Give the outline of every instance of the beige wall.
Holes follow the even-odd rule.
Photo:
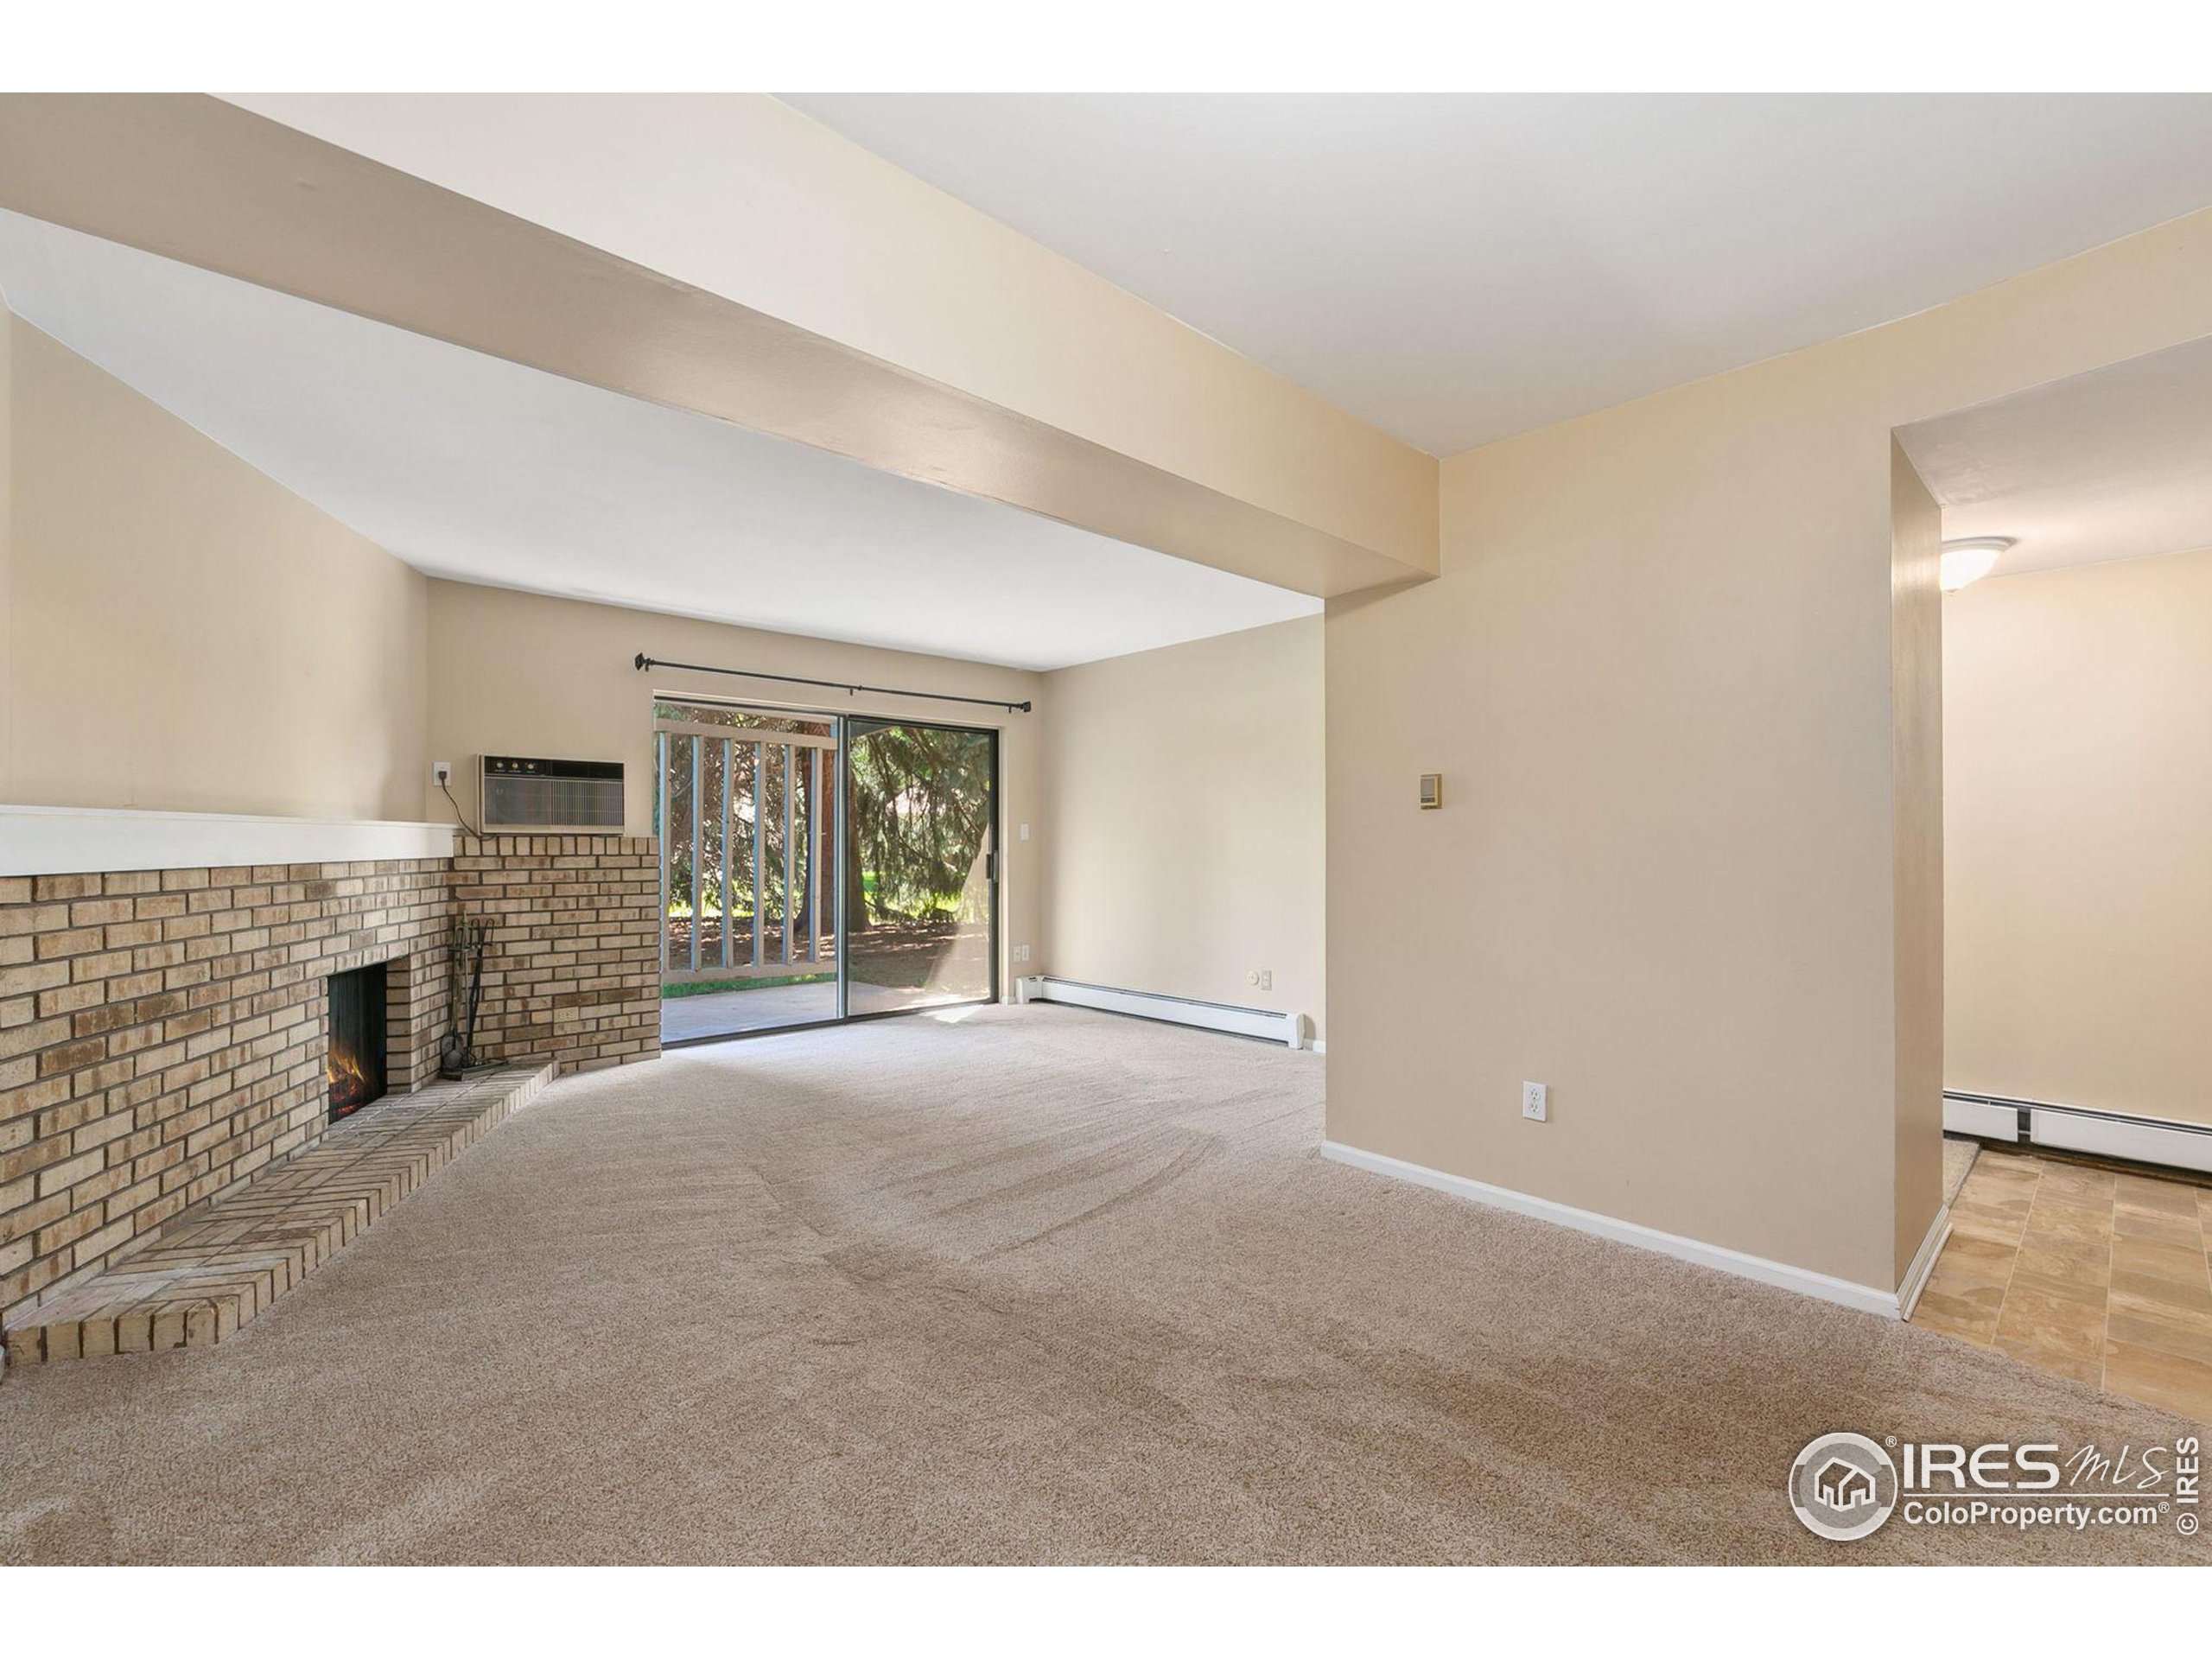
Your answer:
[[[424,710],[427,583],[420,575],[22,321],[0,312],[9,340],[10,475],[0,645],[0,802],[221,811],[337,818],[412,818],[419,816]]]
[[[1047,970],[1060,976],[1122,988],[1304,1014],[1324,1034],[1324,655],[1322,620],[1315,617],[1059,671],[1046,677],[1052,716],[1039,829],[1048,849]],[[1247,976],[1264,969],[1274,976],[1271,991],[1253,986]]]
[[[1037,674],[436,580],[429,584],[429,758],[454,763],[456,796],[473,823],[478,813],[475,758],[487,753],[623,761],[626,766],[628,834],[652,833],[652,702],[656,691],[991,728],[1001,732],[1002,954],[1024,943],[1041,952],[1040,841],[1020,842],[1015,826],[1038,821],[1045,709],[1027,714],[756,683],[671,670],[638,672],[635,655],[957,695],[1039,701],[1044,683]],[[416,810],[442,822],[453,816],[426,773]],[[1009,963],[1001,961],[1001,986],[1010,986]]]
[[[1346,1143],[1886,1290],[1933,1215],[1925,1066],[1897,1019],[1907,962],[1926,960],[1929,902],[1902,849],[1928,814],[1900,689],[1927,671],[1928,632],[1898,600],[1891,429],[1901,424],[2212,332],[2212,214],[2197,214],[1895,324],[1452,458],[1443,465],[1442,577],[1432,583],[1329,603],[1328,947],[1331,997],[1329,1135]],[[1553,1084],[1551,1122],[1519,1118],[1522,1079]],[[1445,810],[1413,809],[1414,774],[1446,772]]]
[[[0,799],[3,799],[11,774],[9,758],[13,753],[16,712],[14,696],[13,543],[14,496],[13,485],[13,357],[18,321],[0,303]]]
[[[1951,1089],[2212,1124],[2212,1024],[2205,1015],[2212,975],[2212,550],[1986,580],[1949,597],[1945,615],[1945,788],[1948,965],[1946,1083]]]
[[[1894,949],[1894,1272],[1903,1279],[1943,1200],[1942,1167],[1944,954],[1942,774],[1941,509],[1894,438],[1891,447],[1891,514],[1892,811]]]

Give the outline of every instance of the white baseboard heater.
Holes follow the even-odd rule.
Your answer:
[[[2212,1173],[2212,1126],[2202,1127],[2050,1103],[1947,1092],[1943,1103],[1944,1130],[1998,1142],[2017,1142]]]
[[[1306,1022],[1301,1014],[1249,1008],[1174,996],[1096,985],[1041,975],[1017,980],[1017,995],[1021,1002],[1047,1001],[1254,1037],[1296,1048],[1306,1046]]]

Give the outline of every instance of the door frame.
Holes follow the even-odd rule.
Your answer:
[[[884,1009],[853,1014],[849,1007],[849,938],[846,928],[846,861],[842,844],[836,855],[837,1024],[906,1016],[945,1008],[984,1006],[1001,1000],[1001,950],[1002,922],[1001,886],[1003,875],[1001,819],[1001,728],[936,721],[870,715],[836,715],[839,748],[837,823],[842,837],[844,829],[851,756],[850,731],[855,721],[878,727],[915,727],[987,737],[990,743],[988,820],[990,842],[987,881],[989,918],[989,985],[985,995],[931,1003],[911,1008]]]

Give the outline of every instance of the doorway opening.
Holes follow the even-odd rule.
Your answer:
[[[662,852],[659,916],[664,1046],[997,999],[997,732],[990,729],[664,697],[654,707],[657,752],[655,823]]]
[[[1940,768],[1942,812],[1942,1098],[1950,1230],[1912,1319],[2044,1369],[2189,1415],[2212,1418],[2212,1038],[2201,1014],[2212,913],[2212,503],[2202,458],[2212,442],[2212,338],[2092,370],[1898,429],[1922,491],[1908,518],[1940,575],[1941,745],[1922,762]]]

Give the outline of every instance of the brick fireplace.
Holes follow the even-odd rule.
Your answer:
[[[652,1058],[659,1053],[655,855],[652,841],[609,836],[493,836],[448,858],[128,870],[0,878],[0,1317],[48,1300],[148,1245],[178,1212],[315,1143],[333,1122],[330,981],[358,969],[381,970],[385,1090],[403,1096],[433,1077],[452,998],[449,932],[458,914],[489,923],[475,1058],[486,1063],[543,1057],[570,1071]]]

